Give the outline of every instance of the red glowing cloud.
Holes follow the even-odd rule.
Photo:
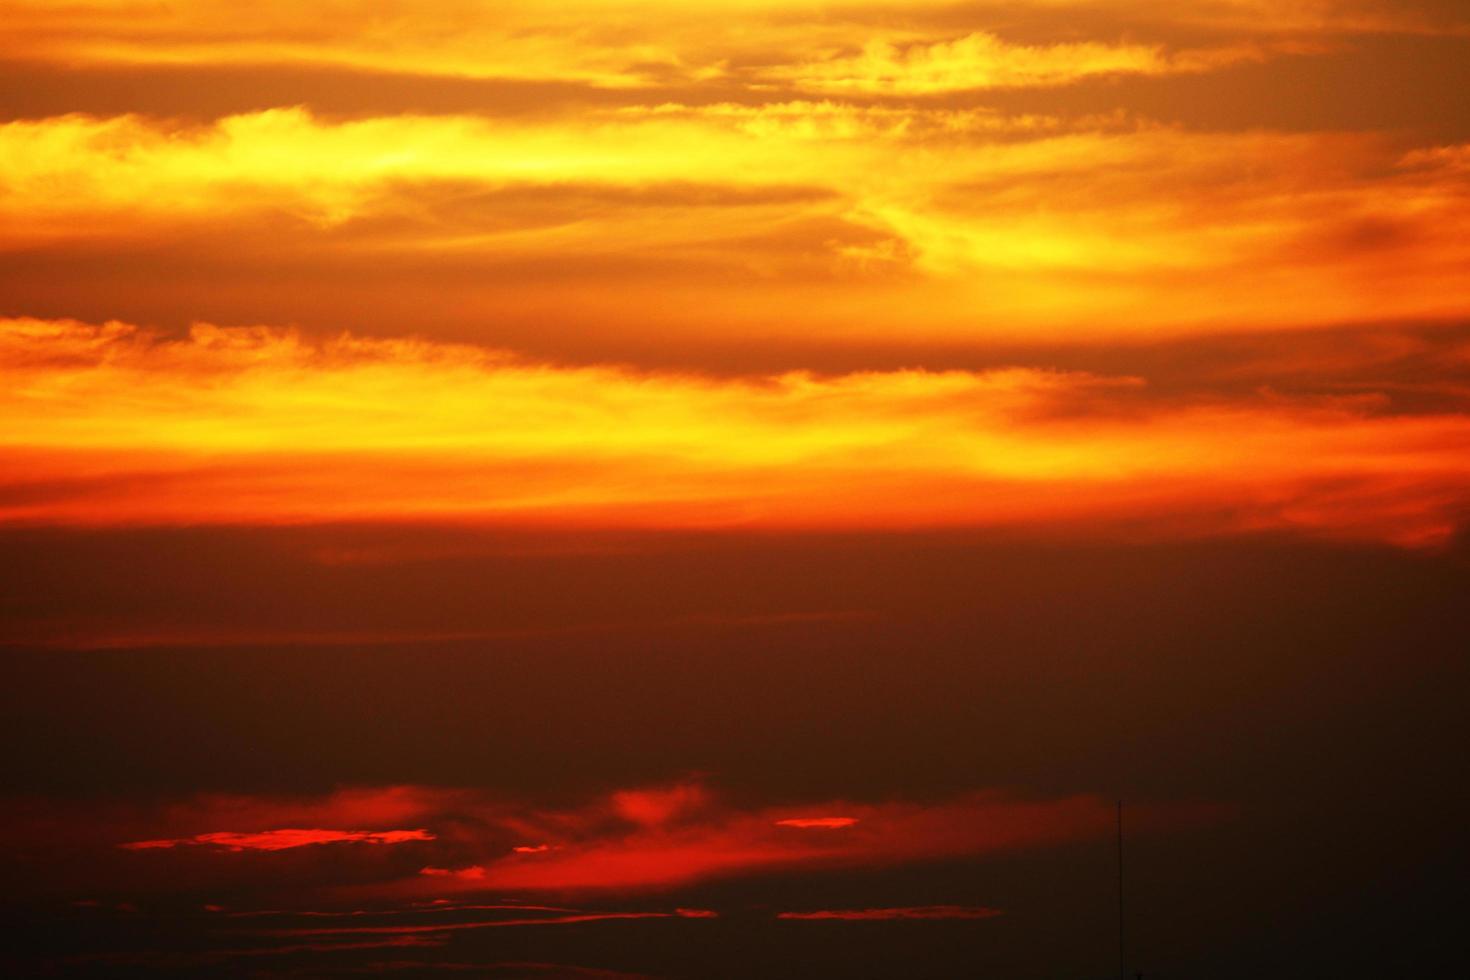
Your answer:
[[[994,793],[974,793],[941,804],[840,804],[827,810],[852,816],[794,816],[789,809],[734,810],[723,805],[701,786],[689,784],[669,788],[624,791],[611,795],[611,805],[595,804],[576,810],[533,813],[515,818],[517,826],[538,825],[550,843],[534,849],[498,849],[466,844],[477,860],[461,870],[433,867],[403,886],[413,893],[472,890],[558,892],[666,890],[713,878],[847,867],[880,867],[926,860],[974,856],[1045,846],[1100,836],[1111,826],[1112,807],[1092,795],[1029,802]],[[1202,808],[1155,808],[1139,816],[1146,827],[1188,821],[1211,815]]]
[[[734,807],[699,782],[619,790],[571,807],[545,807],[491,797],[482,791],[406,787],[346,791],[315,799],[206,797],[157,809],[153,834],[123,835],[146,827],[136,811],[99,809],[85,820],[67,812],[25,829],[86,845],[112,823],[125,844],[107,846],[140,855],[121,872],[164,891],[190,881],[250,880],[280,886],[280,875],[295,876],[292,899],[315,892],[322,900],[423,903],[467,894],[528,895],[666,892],[713,879],[890,867],[936,860],[969,859],[1098,838],[1111,831],[1114,810],[1105,800],[1089,795],[1024,800],[989,790],[931,803],[831,801],[827,805]],[[1218,808],[1175,805],[1138,806],[1132,824],[1141,833],[1218,818]],[[412,846],[334,850],[330,860],[309,854],[328,844]],[[251,857],[284,850],[300,855],[289,868]],[[390,814],[408,829],[354,830]],[[266,826],[280,829],[233,831],[200,830],[200,826]],[[167,864],[136,864],[155,852],[171,852]],[[234,854],[227,863],[190,855]]]
[[[665,824],[698,810],[708,804],[708,795],[702,786],[690,782],[663,788],[638,789],[622,791],[612,794],[611,801],[614,811],[622,818],[630,822],[645,826],[657,826]]]
[[[184,838],[148,840],[126,843],[119,846],[129,850],[167,849],[181,846],[200,845],[211,846],[234,852],[247,851],[276,851],[315,845],[350,842],[385,844],[435,840],[434,835],[422,829],[383,831],[341,831],[317,829],[296,829],[292,828],[253,833],[217,832],[200,834]]]
[[[426,876],[435,877],[454,877],[462,880],[471,881],[483,879],[485,873],[482,867],[476,865],[460,869],[452,869],[427,866],[421,869],[419,873]]]

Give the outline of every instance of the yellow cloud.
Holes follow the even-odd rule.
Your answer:
[[[1463,316],[1470,311],[1470,201],[1453,148],[1402,155],[1375,137],[1331,134],[1196,133],[1117,118],[1072,120],[965,110],[877,107],[798,101],[751,107],[726,104],[613,109],[569,119],[492,119],[470,116],[398,116],[329,121],[298,108],[231,116],[208,125],[180,126],[140,117],[64,117],[0,124],[0,248],[20,250],[93,242],[206,243],[245,263],[256,252],[310,272],[315,263],[357,263],[365,272],[415,256],[493,263],[542,262],[572,276],[589,261],[644,263],[662,280],[675,268],[745,279],[731,296],[707,289],[693,272],[657,288],[687,291],[703,315],[680,329],[703,332],[727,313],[743,331],[757,315],[766,329],[854,337],[910,336],[981,337],[1004,333],[1112,336]],[[586,281],[575,300],[582,312],[625,305],[639,288],[625,277],[618,300]],[[792,291],[826,290],[827,324],[812,324],[812,309],[791,310]],[[553,302],[542,289],[525,302]]]

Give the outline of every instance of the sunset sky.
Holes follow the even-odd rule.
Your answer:
[[[1232,978],[1427,971],[1452,938],[1465,798],[1460,772],[1470,591],[1470,10],[1462,0],[1001,0],[922,2],[335,0],[0,0],[0,654],[6,666],[0,775],[0,910],[31,939],[5,961],[18,975],[433,976],[464,970],[497,977],[1105,977],[1119,973],[1115,801],[1127,812],[1126,974]]]

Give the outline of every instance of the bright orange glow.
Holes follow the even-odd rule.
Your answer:
[[[826,377],[804,374],[748,379],[543,365],[463,346],[344,337],[319,344],[291,331],[197,326],[186,341],[167,341],[124,325],[10,320],[0,338],[6,381],[0,408],[6,416],[3,521],[80,524],[310,521],[391,518],[689,527],[1096,525],[1125,519],[1198,532],[1281,527],[1416,543],[1450,534],[1470,475],[1470,420],[1458,414],[1388,415],[1373,396],[1287,398],[1268,393],[1182,402],[1148,398],[1147,379],[1032,370],[871,372]]]

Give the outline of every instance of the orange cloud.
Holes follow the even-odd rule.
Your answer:
[[[1146,379],[1016,368],[990,371],[902,371],[736,378],[529,363],[503,353],[416,340],[308,339],[291,331],[197,326],[186,340],[168,340],[130,326],[12,319],[0,331],[0,415],[7,419],[0,483],[0,522],[79,525],[298,522],[383,519],[569,526],[814,528],[947,526],[1104,527],[1125,523],[1169,533],[1285,529],[1413,543],[1440,541],[1456,529],[1470,492],[1470,419],[1461,413],[1392,414],[1374,393],[1293,398],[1271,392],[1151,400]]]
[[[349,0],[324,8],[270,0],[253,3],[247,20],[226,0],[186,0],[162,6],[129,0],[102,0],[80,7],[57,0],[22,0],[7,6],[8,30],[0,51],[10,57],[75,64],[192,66],[204,64],[305,65],[374,72],[471,78],[569,81],[609,90],[635,89],[668,82],[752,84],[744,67],[754,60],[800,63],[815,48],[855,47],[876,37],[884,41],[926,38],[941,24],[959,22],[978,30],[1051,22],[1074,5],[1051,0],[973,3],[958,11],[943,0],[897,4],[890,0],[778,3],[773,0],[722,0],[695,10],[671,0],[582,0],[553,7],[522,1],[487,6],[468,0],[424,2]],[[1163,5],[1142,0],[1109,0],[1087,5],[1104,35],[1118,36],[1130,25],[1151,23],[1164,33],[1222,29],[1253,34],[1433,29],[1433,21],[1409,4],[1369,4],[1323,0],[1228,0],[1207,4]],[[1028,60],[1071,67],[1109,61],[1099,42],[1055,46]],[[1027,84],[1037,78],[1034,70],[1018,74]],[[729,20],[739,20],[741,31],[727,30]]]
[[[854,826],[858,822],[857,818],[847,817],[818,817],[816,818],[790,818],[776,821],[777,826],[791,827],[802,829],[842,829]]]

